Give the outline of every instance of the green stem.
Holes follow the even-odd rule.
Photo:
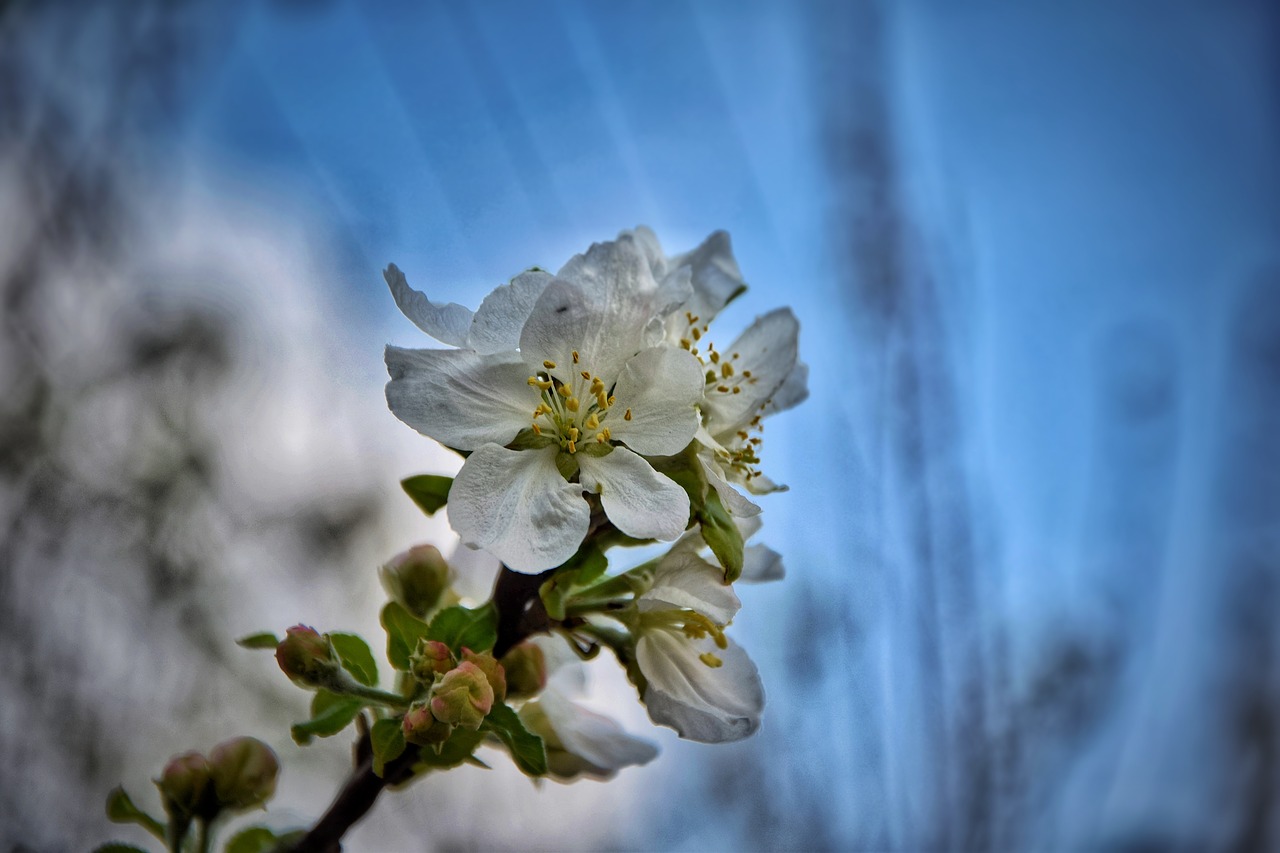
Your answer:
[[[344,693],[398,710],[407,710],[411,704],[411,700],[403,696],[360,684],[352,680],[337,686],[336,692]]]

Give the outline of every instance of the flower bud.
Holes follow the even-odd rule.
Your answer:
[[[413,615],[420,618],[437,605],[449,582],[449,567],[437,548],[431,545],[418,545],[397,556],[379,569],[380,579],[389,597],[401,605]]]
[[[427,685],[432,685],[436,675],[443,675],[455,667],[456,661],[449,647],[442,642],[420,639],[416,651],[410,657],[410,671],[417,680]]]
[[[472,663],[483,672],[493,692],[495,701],[504,702],[508,691],[504,667],[494,657],[491,652],[476,653],[464,647],[462,651],[463,661]]]
[[[209,789],[210,771],[206,758],[198,752],[191,751],[172,757],[166,765],[159,779],[155,780],[167,813],[176,819],[186,820],[203,813],[202,800]]]
[[[211,751],[208,760],[210,775],[219,803],[228,808],[239,810],[263,806],[274,795],[279,768],[278,760],[274,752],[263,742],[251,737],[238,737],[219,744]]]
[[[405,739],[408,742],[424,746],[436,745],[446,740],[453,730],[453,725],[437,720],[426,703],[416,703],[405,714],[402,725]]]
[[[433,690],[430,704],[431,710],[436,719],[449,724],[462,726],[473,730],[478,728],[491,709],[494,701],[494,692],[484,672],[474,662],[464,661],[444,676]]]
[[[276,648],[276,659],[281,669],[294,681],[313,686],[321,684],[340,667],[328,639],[309,626],[297,625],[287,629],[285,638]]]
[[[547,668],[545,654],[540,646],[532,642],[524,642],[511,649],[501,660],[507,684],[507,696],[514,699],[523,699],[538,695],[546,685],[547,677]]]

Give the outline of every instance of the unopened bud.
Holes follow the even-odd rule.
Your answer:
[[[204,816],[206,809],[202,808],[202,801],[209,789],[210,771],[206,758],[198,752],[193,751],[174,756],[166,765],[159,779],[155,780],[167,813],[178,820],[187,820],[198,815]]]
[[[463,661],[472,663],[483,672],[491,687],[496,701],[504,702],[507,694],[507,682],[503,665],[496,660],[491,652],[476,653],[464,647],[462,651],[462,657]]]
[[[538,695],[546,685],[547,671],[545,654],[540,646],[532,642],[524,642],[511,649],[501,660],[507,684],[507,697],[514,699],[523,699]]]
[[[449,583],[449,567],[437,548],[431,545],[418,545],[400,554],[379,569],[380,579],[389,597],[398,603],[415,616],[421,618],[438,604]]]
[[[494,692],[484,672],[472,662],[465,661],[444,676],[433,690],[430,705],[433,715],[440,721],[477,730],[493,706]]]
[[[417,703],[406,712],[402,724],[404,736],[408,742],[424,746],[429,746],[441,743],[447,739],[453,730],[453,725],[437,720],[426,703]]]
[[[442,642],[420,639],[415,652],[410,657],[410,670],[416,679],[426,685],[432,685],[436,675],[442,675],[453,669],[457,662],[448,646]]]
[[[274,795],[279,769],[278,760],[274,752],[263,742],[251,737],[237,737],[220,744],[211,751],[208,760],[210,775],[219,803],[228,808],[239,810],[263,806]]]
[[[276,659],[281,669],[292,679],[301,683],[314,686],[322,683],[337,670],[339,666],[328,639],[310,627],[303,625],[296,625],[287,630],[285,639],[276,647]]]

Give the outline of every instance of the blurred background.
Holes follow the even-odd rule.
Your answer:
[[[533,785],[512,770],[464,768],[386,797],[348,839],[348,850],[1280,849],[1280,6],[1261,0],[1025,4],[871,0],[487,3],[266,0],[108,4],[3,0],[0,20],[0,848],[79,851],[114,837],[146,845],[145,834],[105,822],[104,795],[122,781],[147,808],[158,805],[149,781],[169,755],[243,733],[269,740],[286,766],[269,825],[302,826],[322,812],[349,764],[349,734],[300,750],[286,734],[307,706],[266,655],[235,648],[234,637],[301,622],[378,637],[376,566],[414,542],[453,543],[446,523],[421,516],[398,490],[398,478],[459,464],[385,411],[381,346],[425,344],[393,305],[379,272],[391,260],[432,295],[469,305],[528,265],[555,268],[593,241],[647,223],[673,254],[727,228],[750,290],[716,325],[726,337],[779,303],[795,306],[813,381],[810,402],[768,424],[764,467],[792,491],[765,500],[763,539],[785,555],[786,583],[746,589],[735,635],[759,663],[770,699],[761,733],[731,747],[691,745],[652,725],[607,660],[592,666],[593,704],[662,746],[662,756],[608,784]]]

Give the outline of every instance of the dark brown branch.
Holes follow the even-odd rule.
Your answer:
[[[411,779],[419,754],[419,747],[410,745],[402,755],[387,764],[382,778],[373,773],[372,751],[367,732],[363,732],[355,747],[356,766],[327,811],[305,836],[293,847],[293,853],[339,853],[344,834],[368,813],[385,787],[404,783]],[[550,623],[537,591],[554,569],[534,576],[513,572],[504,565],[495,584],[493,600],[497,610],[497,638],[493,655],[500,657],[517,644],[533,634],[548,630]]]

